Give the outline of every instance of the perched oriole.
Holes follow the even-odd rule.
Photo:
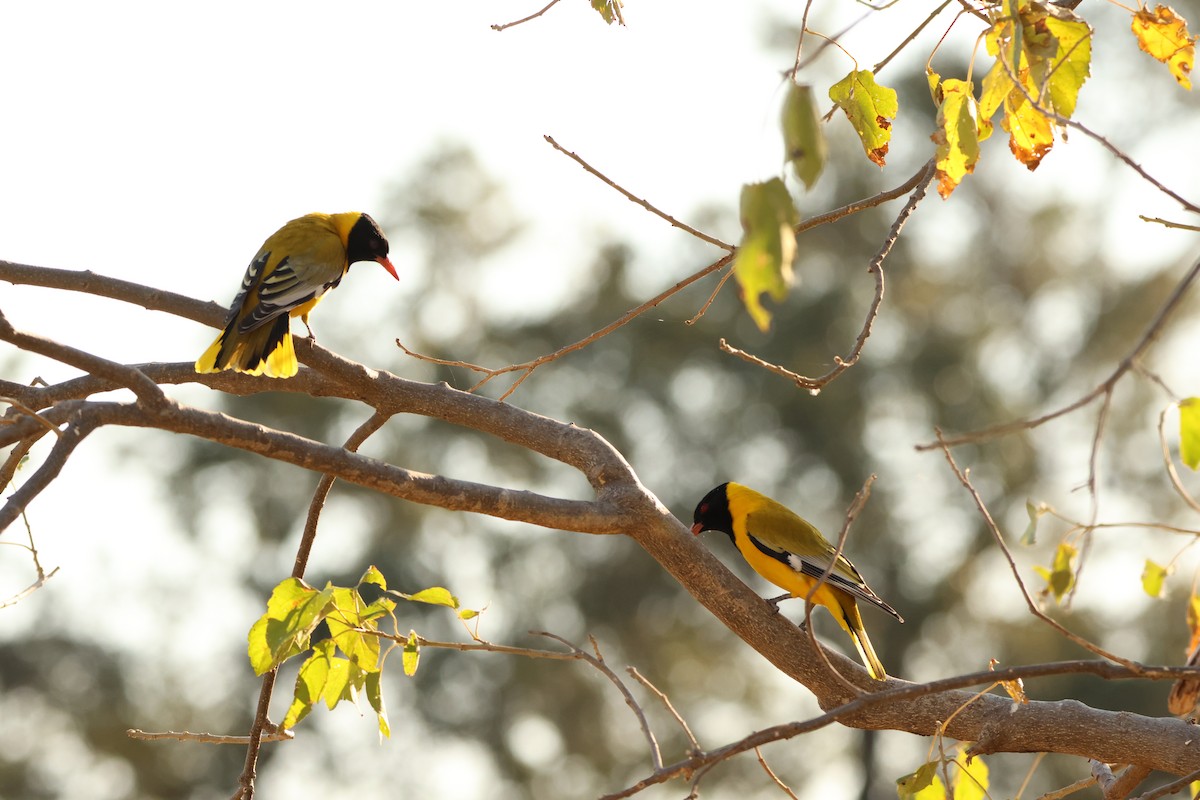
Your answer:
[[[781,504],[747,487],[734,483],[725,483],[711,490],[695,508],[692,532],[697,535],[705,530],[716,530],[727,534],[743,557],[758,574],[790,593],[792,597],[804,598],[832,563],[833,567],[825,581],[813,592],[812,601],[827,608],[842,628],[849,634],[872,678],[886,680],[886,673],[867,636],[855,598],[869,602],[903,622],[901,615],[871,590],[851,562],[837,552],[816,528]]]
[[[307,327],[309,314],[327,291],[337,286],[353,262],[374,260],[399,279],[388,257],[389,244],[376,222],[364,212],[347,212],[334,214],[312,213],[288,222],[265,241],[247,269],[239,291],[232,304],[223,332],[194,364],[198,374],[232,369],[253,375],[287,378],[296,374],[298,367],[290,333],[290,318],[298,315]]]

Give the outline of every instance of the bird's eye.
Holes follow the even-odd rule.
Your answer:
[[[707,513],[709,509],[709,507],[707,503],[703,504],[702,503],[700,510],[702,514]]]

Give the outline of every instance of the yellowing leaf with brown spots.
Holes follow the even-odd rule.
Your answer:
[[[978,116],[979,139],[985,139],[991,133],[990,119],[1002,109],[1001,127],[1010,134],[1010,148],[1014,155],[1031,170],[1036,168],[1054,145],[1053,116],[1070,118],[1074,113],[1080,89],[1090,74],[1092,30],[1086,23],[1068,10],[1032,0],[1007,0],[994,12],[991,29],[986,34],[987,49],[997,60],[983,81]]]
[[[1170,71],[1180,85],[1187,90],[1191,89],[1190,72],[1194,66],[1196,37],[1188,34],[1186,21],[1171,8],[1160,4],[1152,11],[1147,8],[1142,8],[1134,14],[1131,27],[1141,49],[1161,62],[1168,64]]]
[[[973,87],[971,83],[957,79],[948,79],[939,83],[935,91],[935,99],[938,103],[937,130],[930,137],[936,145],[938,192],[943,199],[947,198],[965,177],[972,172],[979,157],[978,131],[971,109],[973,98]]]
[[[861,139],[868,158],[879,166],[884,166],[891,136],[891,124],[898,111],[897,93],[893,89],[877,84],[872,71],[852,71],[843,79],[830,88],[829,97],[846,115]]]

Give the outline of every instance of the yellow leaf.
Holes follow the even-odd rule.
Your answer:
[[[1010,149],[1014,156],[1031,171],[1037,168],[1045,156],[1053,147],[1053,133],[1050,121],[1041,111],[1030,104],[1018,89],[1013,89],[1005,103],[1005,114],[1001,120],[1001,127],[1010,134]]]
[[[1192,397],[1179,402],[1180,424],[1180,453],[1181,459],[1185,465],[1194,470],[1200,465],[1200,398]]]
[[[910,798],[916,799],[927,797],[926,792],[935,786],[941,790],[942,784],[935,774],[940,762],[926,762],[916,771],[900,778],[896,781],[898,794],[901,799]],[[938,800],[944,800],[945,794],[943,789],[940,794],[931,795]]]
[[[868,158],[879,166],[884,166],[891,136],[891,124],[898,111],[897,93],[893,89],[877,84],[872,71],[850,71],[845,78],[832,86],[829,91],[830,99],[845,113],[861,139]]]
[[[1057,42],[1057,51],[1045,65],[1045,80],[1048,90],[1040,95],[1054,112],[1067,119],[1073,116],[1080,88],[1090,75],[1091,47],[1092,30],[1087,24],[1064,9],[1053,8],[1055,13],[1045,17],[1043,24]],[[1042,81],[1038,79],[1039,87]]]
[[[410,631],[410,634],[403,648],[402,655],[402,664],[405,675],[410,677],[414,675],[418,668],[420,655],[418,638],[414,631]]]
[[[1015,703],[1028,704],[1029,700],[1024,688],[1022,679],[1018,678],[1016,679],[1003,679],[999,681],[1002,687]],[[994,671],[999,662],[995,659],[990,659],[989,664],[989,670]]]
[[[828,150],[811,86],[791,83],[782,109],[782,127],[785,149],[785,160],[790,163],[798,179],[809,189],[814,185],[824,167]]]
[[[1058,603],[1069,592],[1073,585],[1074,577],[1074,561],[1078,552],[1076,547],[1064,542],[1059,544],[1054,557],[1052,568],[1034,567],[1035,571],[1046,581],[1047,586],[1044,592],[1052,593]]]
[[[764,183],[743,185],[740,201],[741,218],[744,234],[736,254],[733,268],[742,292],[743,303],[760,330],[765,331],[770,328],[771,314],[761,305],[761,294],[768,294],[776,303],[783,300],[793,279],[792,267],[796,246],[794,227],[799,221],[799,215],[782,180],[774,178]]]
[[[978,133],[976,123],[971,114],[973,95],[973,84],[957,79],[947,79],[938,86],[934,94],[942,99],[937,112],[937,129],[931,138],[937,146],[937,167],[938,191],[943,199],[948,198],[966,175],[972,172],[979,156]]]
[[[992,26],[985,36],[988,51],[998,59],[983,81],[978,117],[978,137],[981,141],[991,134],[991,118],[1002,108],[1001,127],[1010,134],[1010,148],[1014,155],[1031,170],[1036,168],[1053,146],[1054,136],[1051,115],[1068,118],[1073,115],[1081,87],[1090,74],[1092,29],[1069,10],[1028,0],[1005,0],[1002,14],[993,15]]]
[[[969,757],[967,753],[968,745],[963,745],[958,752],[955,761],[959,768],[954,775],[952,781],[954,785],[953,800],[982,800],[986,797],[989,783],[989,773],[986,764],[981,757]]]
[[[1171,8],[1160,4],[1152,11],[1144,7],[1134,14],[1131,27],[1141,49],[1156,59],[1168,65],[1172,74],[1183,88],[1191,90],[1190,73],[1194,65],[1196,37],[1188,34],[1186,21]]]
[[[1141,579],[1145,593],[1154,598],[1161,598],[1166,577],[1173,571],[1171,568],[1162,566],[1150,560],[1146,559]]]

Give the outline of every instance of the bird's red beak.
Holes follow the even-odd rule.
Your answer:
[[[394,267],[388,258],[382,256],[374,260],[385,268],[395,279],[399,280],[399,277]]]
[[[698,522],[691,527],[691,532],[695,535],[699,535],[703,530],[703,524]]]

